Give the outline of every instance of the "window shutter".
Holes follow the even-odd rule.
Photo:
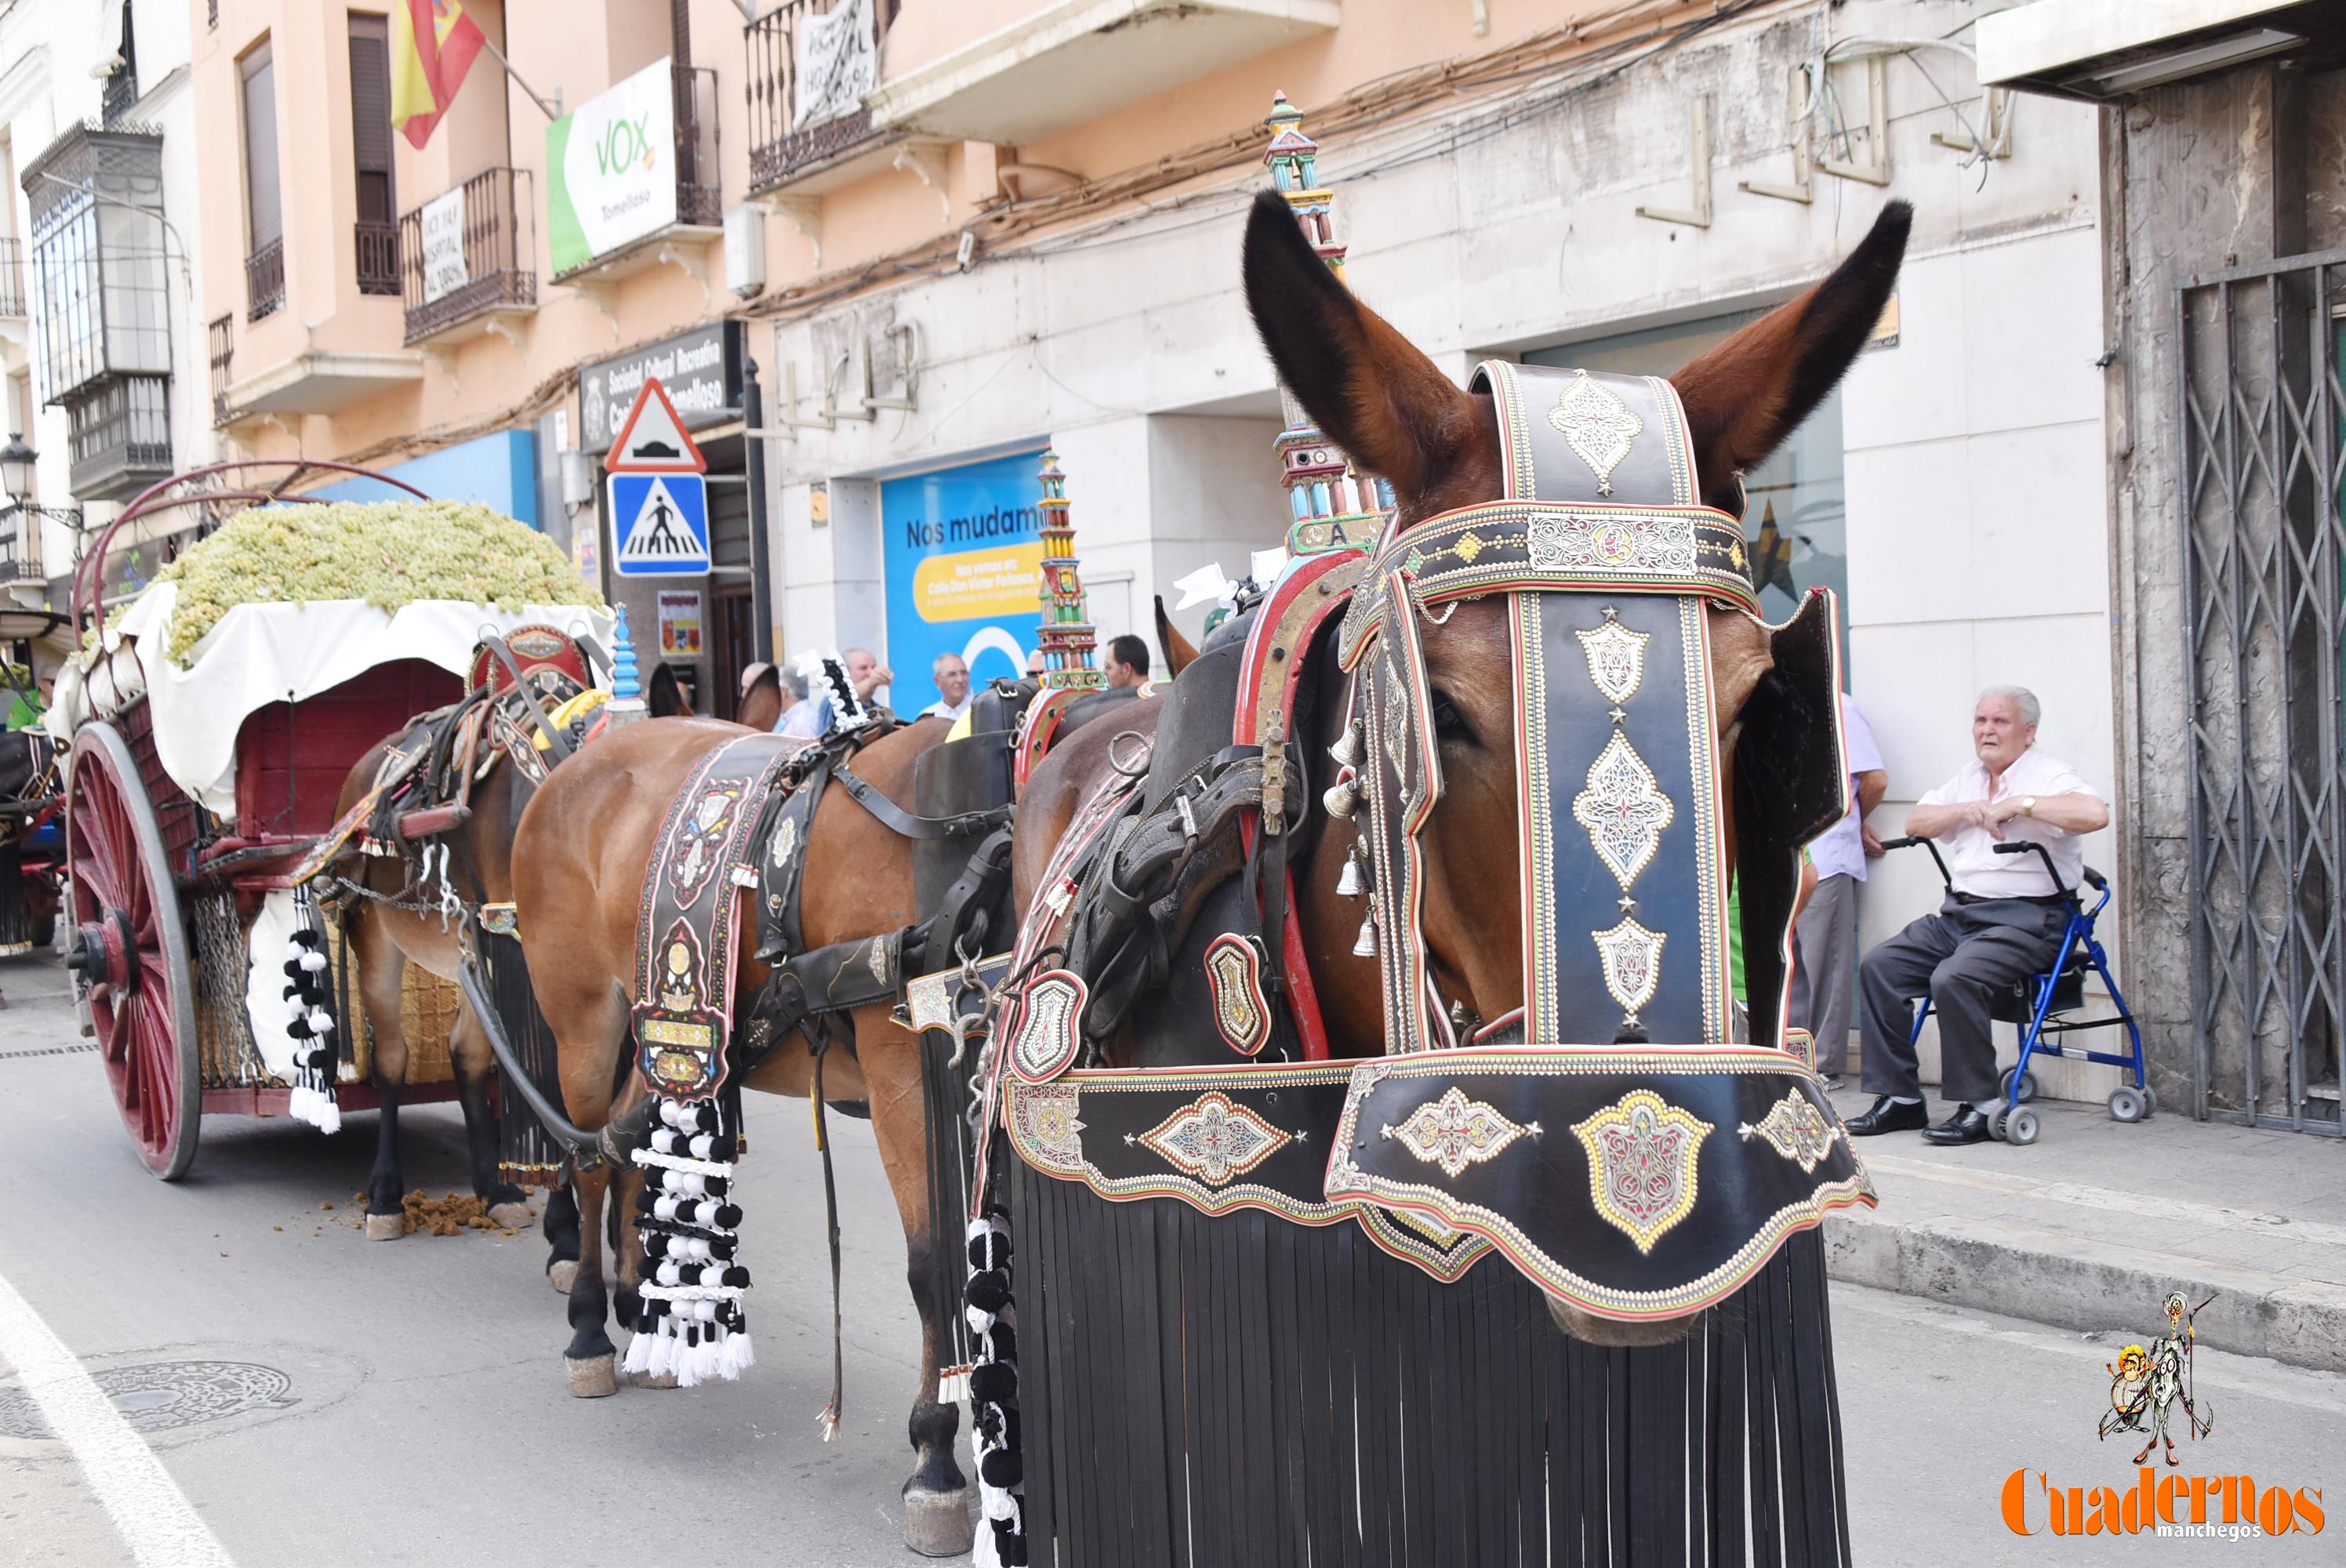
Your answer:
[[[359,199],[359,217],[365,221],[391,222],[396,216],[393,187],[393,155],[390,115],[387,25],[383,18],[352,14],[350,17],[349,56],[353,127],[354,171]]]
[[[250,251],[256,252],[282,236],[278,134],[273,92],[273,66],[266,42],[242,59],[242,76]]]

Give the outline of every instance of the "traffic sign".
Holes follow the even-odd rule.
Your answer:
[[[700,575],[710,571],[706,481],[699,473],[613,473],[607,480],[615,546],[612,556],[615,570],[622,576]]]
[[[658,379],[647,376],[634,403],[615,435],[604,464],[608,473],[706,473],[708,462],[687,431]]]

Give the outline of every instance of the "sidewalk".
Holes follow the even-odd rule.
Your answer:
[[[1853,1141],[1881,1198],[1878,1209],[1844,1211],[1826,1222],[1831,1278],[2127,1339],[2164,1330],[2163,1297],[2181,1288],[2195,1304],[2214,1296],[2197,1319],[2199,1339],[2218,1349],[2333,1371],[2346,1371],[2346,1145],[2333,1138],[2198,1122],[2168,1108],[2134,1126],[2114,1123],[2101,1105],[2040,1100],[2043,1135],[2026,1148],[1996,1143],[1942,1149],[1908,1132]],[[1867,1109],[1872,1098],[1852,1088],[1832,1096],[1844,1118]]]

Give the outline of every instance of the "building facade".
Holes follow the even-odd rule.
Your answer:
[[[2341,1134],[2341,1047],[2346,1033],[2346,816],[2341,661],[2346,545],[2341,480],[2346,404],[2340,392],[2346,278],[2346,20],[2337,6],[2214,0],[2149,8],[2089,0],[2039,0],[1981,25],[1980,54],[1994,76],[2042,98],[2096,107],[2106,206],[2106,494],[2116,565],[2112,625],[2121,765],[2117,857],[2131,1005],[2144,1022],[2155,1086],[2164,1105],[2259,1125]]]
[[[211,417],[235,450],[392,465],[439,459],[429,487],[520,499],[535,474],[535,520],[627,603],[648,638],[668,609],[694,633],[660,647],[719,714],[758,639],[750,520],[766,516],[775,647],[867,644],[894,666],[899,707],[926,703],[933,652],[963,652],[979,679],[1020,667],[1035,638],[1041,451],[1054,446],[1079,514],[1088,611],[1102,637],[1150,626],[1154,599],[1209,561],[1230,570],[1284,535],[1280,397],[1239,295],[1238,237],[1282,90],[1313,141],[1354,288],[1457,377],[1493,355],[1662,372],[1823,274],[1893,196],[1918,215],[1896,309],[1831,404],[1752,483],[1751,540],[1771,607],[1818,584],[1841,591],[1849,675],[1890,763],[1884,829],[1967,757],[1969,703],[1980,685],[2015,681],[2043,694],[2045,746],[2115,789],[2099,112],[2094,107],[1982,88],[1968,30],[1995,0],[465,0],[511,73],[485,52],[426,145],[378,136],[380,6],[190,0]],[[658,373],[710,459],[710,572],[692,578],[616,578],[599,460],[642,377]],[[1880,862],[1863,906],[1869,941],[1936,901],[1933,872],[1910,858]],[[2093,1094],[2095,1072],[2049,1088]]]
[[[20,465],[28,476],[0,511],[0,590],[19,605],[63,608],[82,542],[148,483],[211,460],[221,448],[202,394],[204,366],[198,314],[203,286],[189,7],[182,4],[19,0],[0,11],[0,168],[7,193],[0,228],[0,425],[36,456],[26,465],[0,461],[11,484]],[[176,548],[173,535],[195,524],[183,514],[125,540],[106,585],[114,593],[141,584]]]

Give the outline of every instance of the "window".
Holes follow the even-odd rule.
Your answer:
[[[382,16],[352,13],[349,17],[349,46],[357,218],[362,222],[390,224],[398,219],[393,186],[387,22]]]
[[[1841,600],[1844,663],[1847,657],[1847,531],[1843,476],[1841,393],[1837,388],[1770,459],[1745,476],[1748,504],[1743,522],[1762,612],[1770,621],[1780,621],[1796,611],[1801,596],[1811,586],[1829,586]],[[1753,311],[1525,353],[1525,362],[1637,374],[1668,375],[1764,312]]]
[[[34,318],[39,333],[40,395],[47,402],[65,401],[103,376],[126,373],[169,373],[168,274],[164,259],[168,239],[161,221],[160,137],[149,133],[75,127],[27,168],[25,186],[31,225]]]
[[[278,131],[273,88],[273,68],[269,43],[265,40],[240,60],[248,229],[247,280],[248,319],[260,319],[280,307],[285,299]]]

